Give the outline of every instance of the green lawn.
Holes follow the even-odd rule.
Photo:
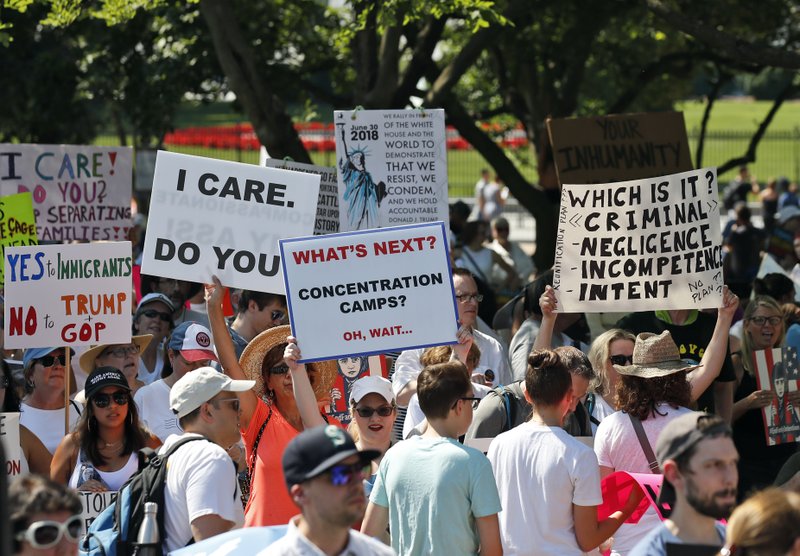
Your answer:
[[[724,100],[714,103],[708,125],[710,131],[755,131],[772,105],[772,101],[750,101]],[[783,103],[770,125],[768,132],[797,130],[800,126],[800,101],[792,101]],[[687,130],[690,134],[695,127],[699,131],[705,105],[704,101],[690,100],[677,103],[676,110],[683,110]]]

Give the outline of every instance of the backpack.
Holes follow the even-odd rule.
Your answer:
[[[516,410],[517,412],[515,394],[505,386],[499,386],[492,390],[503,400],[505,410],[506,418],[503,430],[500,432],[505,432],[511,429],[516,419]]]
[[[101,512],[91,524],[79,547],[79,554],[87,556],[130,556],[134,553],[139,527],[143,520],[145,503],[154,502],[158,504],[157,523],[161,542],[166,538],[164,520],[164,490],[166,481],[167,461],[172,454],[188,442],[207,439],[195,436],[179,440],[163,454],[158,454],[152,449],[140,449],[140,470],[130,477],[120,489],[116,501]]]

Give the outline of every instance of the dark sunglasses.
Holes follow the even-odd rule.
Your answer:
[[[21,542],[26,540],[33,548],[40,549],[46,549],[55,546],[61,539],[62,535],[66,536],[69,541],[76,542],[79,540],[83,526],[83,522],[80,515],[71,516],[66,522],[60,522],[47,520],[34,522],[24,531],[19,532],[16,536],[16,540]]]
[[[376,408],[366,406],[362,407],[358,407],[355,409],[358,415],[363,418],[368,418],[372,417],[376,413],[382,417],[387,417],[391,415],[394,411],[394,407],[387,405]]]
[[[269,371],[269,374],[274,375],[281,375],[286,374],[289,370],[288,365],[284,364],[283,364],[272,367]]]
[[[142,312],[142,316],[143,315],[149,318],[154,318],[158,317],[161,321],[168,322],[172,321],[172,316],[170,313],[157,311],[153,309],[149,309]]]
[[[331,468],[326,472],[330,477],[330,481],[333,486],[345,486],[350,484],[355,481],[361,481],[365,475],[369,472],[369,465],[359,462],[359,463],[348,465],[337,465]]]
[[[98,408],[104,408],[108,407],[112,399],[116,405],[121,406],[127,405],[130,397],[128,392],[122,391],[118,391],[111,394],[103,393],[95,394],[92,398],[93,404]]]
[[[43,357],[39,359],[40,364],[41,364],[45,367],[50,367],[56,364],[64,365],[66,361],[66,356],[62,353],[57,355],[48,355]]]
[[[632,365],[633,363],[633,356],[617,355],[611,355],[609,358],[612,364],[621,366]]]
[[[286,313],[284,311],[278,310],[272,310],[271,313],[271,320],[276,321],[281,321],[286,317]]]

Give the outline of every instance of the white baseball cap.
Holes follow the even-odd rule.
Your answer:
[[[358,403],[362,398],[368,394],[373,393],[379,394],[389,403],[394,402],[394,396],[392,388],[392,383],[387,379],[380,376],[369,375],[359,379],[353,384],[350,395],[350,404]]]
[[[187,373],[174,384],[170,391],[170,409],[180,418],[184,417],[223,391],[230,392],[244,392],[253,388],[255,381],[249,380],[235,380],[211,367],[201,367]]]

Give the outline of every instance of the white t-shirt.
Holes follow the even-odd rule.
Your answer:
[[[495,373],[495,385],[510,383],[510,371],[505,351],[497,340],[477,330],[472,331],[474,340],[481,353],[480,361],[474,372],[482,373],[491,368]],[[422,369],[420,357],[424,351],[424,348],[403,351],[398,357],[395,364],[395,371],[392,378],[392,383],[395,396],[399,393],[407,383],[417,378]]]
[[[256,556],[325,556],[323,552],[300,532],[297,526],[300,516],[295,516],[290,522],[285,536],[275,542],[263,551],[259,552]],[[377,540],[362,534],[356,530],[350,529],[348,543],[339,556],[391,556],[396,554],[393,549]]]
[[[64,420],[65,412],[63,408],[48,410],[35,408],[24,402],[20,402],[20,417],[19,424],[26,427],[38,438],[51,454],[54,454],[58,446],[65,435]],[[80,414],[74,402],[70,401],[68,430],[73,429],[79,418]]]
[[[497,436],[490,447],[487,456],[492,465],[503,510],[498,514],[504,555],[583,555],[575,536],[573,504],[581,506],[596,506],[602,503],[599,468],[593,451],[558,427],[550,427],[529,421]]]
[[[142,381],[146,385],[151,384],[160,378],[164,366],[163,353],[163,347],[158,347],[155,366],[152,372],[147,368],[142,358],[139,359],[138,370],[138,379]]]
[[[638,439],[628,414],[618,411],[601,420],[597,430],[594,446],[599,465],[613,468],[616,471],[624,471],[636,473],[651,473],[646,456]],[[650,507],[637,524],[623,524],[614,536],[612,554],[626,555],[651,530],[661,523],[654,508]],[[660,404],[656,407],[658,414],[643,421],[642,425],[652,449],[654,450],[658,436],[669,422],[679,416],[692,411],[683,407],[676,409],[666,404]]]
[[[186,546],[192,538],[191,523],[199,517],[215,514],[233,524],[233,528],[240,528],[244,522],[243,506],[241,502],[236,470],[233,461],[223,448],[207,440],[202,440],[190,442],[178,449],[168,460],[166,484],[164,492],[165,518],[165,528],[164,551],[171,551]],[[191,433],[180,435],[170,435],[158,453],[163,453],[176,442],[186,436],[201,436]]]
[[[170,388],[162,378],[139,389],[133,397],[138,409],[140,421],[155,435],[163,442],[172,434],[183,434],[176,415],[170,408],[169,402]]]
[[[616,411],[604,398],[602,395],[596,394],[594,396],[595,403],[592,409],[590,416],[601,422]],[[592,435],[596,436],[598,425],[591,421]]]
[[[417,394],[415,392],[409,402],[403,425],[403,431],[402,438],[406,439],[414,428],[416,427],[426,419],[425,415],[420,408]],[[482,384],[472,383],[474,396],[482,399],[492,389]]]

